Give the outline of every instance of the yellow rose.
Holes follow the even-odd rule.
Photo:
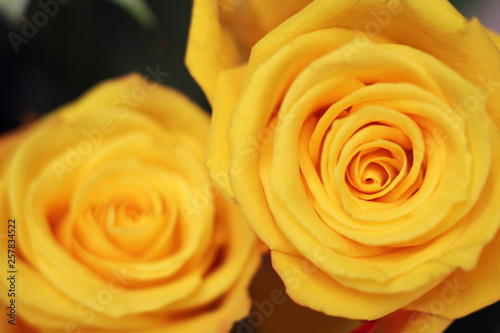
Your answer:
[[[246,289],[261,260],[256,239],[237,206],[229,205],[215,189],[203,164],[203,153],[209,125],[209,116],[180,93],[134,74],[99,84],[78,100],[59,109],[24,131],[7,136],[0,141],[0,205],[2,234],[0,267],[12,280],[2,277],[0,287],[2,309],[13,303],[15,326],[2,317],[2,332],[11,331],[23,324],[41,332],[215,332],[229,332],[233,322],[245,316],[251,308]]]
[[[191,73],[203,89],[210,101],[214,97],[218,76],[221,71],[241,64],[247,61],[251,47],[262,37],[277,26],[287,18],[301,9],[312,0],[289,0],[285,1],[279,0],[211,0],[207,1],[195,0],[192,13],[190,32],[190,37],[188,41],[186,60]]]
[[[213,106],[213,120],[205,161],[221,191],[239,203],[258,236],[270,247],[274,267],[286,284],[289,295],[297,302],[333,316],[372,320],[391,314],[392,318],[402,318],[400,330],[429,332],[442,330],[454,319],[500,300],[500,210],[497,203],[500,197],[500,66],[499,37],[485,29],[476,19],[468,21],[446,1],[382,1],[316,0],[261,37],[248,54],[240,52],[237,57],[225,53],[223,41],[230,38],[228,50],[244,44],[238,34],[232,34],[227,22],[217,17],[215,9],[195,0],[187,59],[190,69],[205,90]],[[237,1],[233,12],[244,15],[245,4],[261,3],[256,1]],[[261,10],[247,15],[267,18],[276,12]],[[212,37],[200,34],[201,27],[221,33]],[[197,61],[218,64],[203,70]]]

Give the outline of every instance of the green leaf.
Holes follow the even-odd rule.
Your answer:
[[[153,28],[156,24],[156,18],[149,5],[146,0],[108,0],[121,7],[137,20],[140,24],[147,28]]]

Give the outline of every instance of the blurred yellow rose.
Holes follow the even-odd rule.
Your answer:
[[[15,330],[49,332],[228,332],[235,321],[245,316],[250,308],[247,288],[260,260],[256,238],[244,220],[238,207],[228,204],[212,184],[203,162],[203,152],[209,125],[209,116],[180,93],[133,74],[99,84],[78,100],[55,111],[25,130],[4,137],[0,142],[0,203],[2,239],[1,272],[14,271],[14,287],[3,277],[0,283],[0,296],[3,308],[15,301],[15,326],[2,319],[3,332]],[[9,219],[15,220],[15,263],[8,262],[6,250],[11,238],[6,237]],[[14,295],[8,296],[9,288],[14,290]]]
[[[298,303],[334,316],[371,320],[392,314],[378,325],[392,331],[425,332],[440,331],[452,321],[500,299],[500,211],[497,204],[500,197],[500,66],[499,37],[486,29],[475,19],[468,21],[446,1],[325,0],[294,2],[290,8],[283,3],[269,10],[259,1],[239,0],[220,17],[220,6],[209,6],[203,1],[195,1],[186,61],[193,75],[204,89],[213,106],[213,120],[205,160],[214,180],[225,195],[239,203],[258,236],[270,247],[274,267],[285,283],[289,295]],[[226,15],[250,18],[260,35],[249,53],[241,46],[247,43]]]

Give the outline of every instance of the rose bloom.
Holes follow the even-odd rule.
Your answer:
[[[384,317],[377,327],[384,331],[430,332],[443,330],[454,319],[468,314],[500,299],[500,210],[498,206],[500,187],[500,38],[482,26],[477,19],[467,20],[446,1],[319,0],[315,1],[222,1],[217,4],[195,0],[186,61],[192,73],[206,93],[213,107],[213,118],[206,158],[212,177],[224,194],[241,205],[245,215],[259,236],[270,248],[273,266],[286,285],[288,294],[298,303],[333,316],[370,320]]]
[[[3,331],[42,332],[229,332],[233,322],[247,315],[250,308],[247,288],[260,260],[257,239],[243,218],[238,206],[229,204],[215,189],[203,164],[203,153],[209,125],[209,116],[179,92],[150,82],[135,73],[122,78],[105,81],[93,88],[78,100],[55,111],[23,131],[11,133],[0,140],[0,205],[2,232],[8,231],[8,219],[15,219],[15,237],[3,236],[0,265],[3,272],[15,270],[15,297],[7,296],[12,282],[3,277],[0,281],[2,308],[6,308],[15,298],[16,327],[7,323],[9,316],[2,318]],[[15,243],[15,261],[9,268],[6,250],[10,243]]]

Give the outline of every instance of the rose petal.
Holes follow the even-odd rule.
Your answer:
[[[453,319],[448,318],[424,312],[399,310],[382,318],[377,321],[377,327],[374,332],[377,333],[397,333],[401,332],[414,333],[427,332],[431,333],[436,332],[434,333],[444,332],[447,327],[452,323]]]
[[[308,4],[311,0],[297,0],[284,2],[275,0],[269,1],[255,0],[237,1],[217,0],[205,1],[194,1],[193,6],[189,36],[186,55],[186,63],[191,73],[203,89],[210,102],[214,102],[216,87],[220,73],[224,70],[239,66],[247,60],[250,48],[264,35],[290,16]]]
[[[374,294],[360,293],[359,291],[345,287],[340,284],[307,261],[307,259],[303,259],[277,251],[273,251],[271,255],[273,266],[284,282],[287,287],[287,294],[296,302],[300,304],[325,313],[331,316],[344,316],[352,319],[369,320],[377,319],[398,309],[415,299],[423,292],[427,290],[430,286],[416,289],[408,293],[399,294],[395,297],[384,294]]]

